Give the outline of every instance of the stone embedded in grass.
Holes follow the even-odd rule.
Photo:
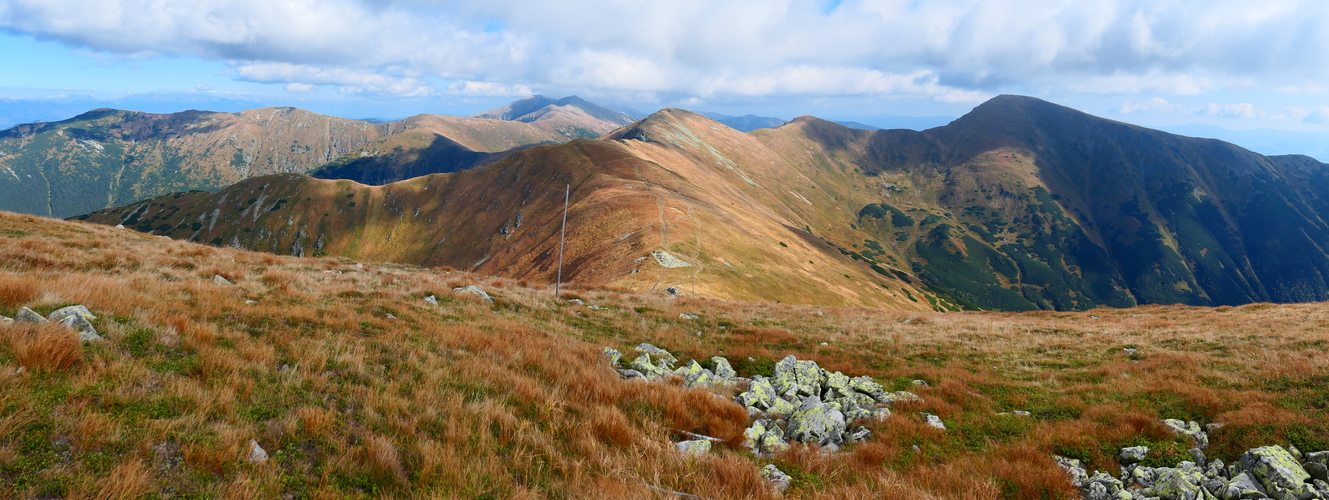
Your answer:
[[[701,439],[697,440],[682,441],[674,444],[678,451],[686,455],[697,456],[705,455],[711,451],[711,444],[710,440]]]
[[[85,342],[98,341],[103,339],[97,332],[94,326],[84,317],[80,315],[71,315],[65,317],[60,323],[78,332],[81,341]]]
[[[37,323],[47,323],[48,319],[39,314],[27,307],[22,307],[13,319],[18,322]]]
[[[693,387],[709,385],[714,382],[714,375],[711,371],[704,368],[694,360],[674,371],[674,373],[682,378],[686,387]]]
[[[639,372],[649,380],[658,380],[668,376],[670,372],[667,366],[667,360],[661,360],[658,365],[652,362],[650,354],[643,353],[629,364],[630,368]]]
[[[922,413],[923,418],[924,417],[926,424],[937,429],[942,430],[947,430],[947,429],[943,421],[938,416],[928,413]]]
[[[424,300],[427,303],[433,306],[439,306],[439,302],[435,296],[431,294],[425,297]]]
[[[260,447],[256,440],[251,439],[249,443],[251,450],[247,458],[247,462],[255,464],[265,462],[270,457],[264,449]]]
[[[787,474],[780,470],[773,464],[768,464],[759,470],[759,475],[771,483],[774,488],[778,493],[782,493],[788,489],[792,478]]]
[[[78,315],[89,321],[94,320],[98,318],[85,306],[81,305],[72,305],[54,311],[48,315],[48,320],[55,322],[59,322],[72,315]]]
[[[1172,430],[1179,434],[1185,435],[1194,439],[1198,447],[1202,449],[1208,447],[1208,437],[1206,433],[1197,422],[1192,421],[1188,422],[1177,419],[1167,419],[1162,422]]]
[[[1150,450],[1150,448],[1146,446],[1135,446],[1121,449],[1118,457],[1123,465],[1128,465],[1142,462],[1147,456]]]
[[[492,297],[479,287],[474,285],[469,285],[462,287],[453,288],[454,293],[471,293],[477,295],[485,302],[490,304],[494,304]]]
[[[7,325],[13,323],[14,321],[13,319],[2,315],[0,315],[0,325]]]
[[[649,354],[654,358],[658,359],[662,362],[666,362],[670,365],[677,362],[677,358],[668,351],[648,343],[642,343],[633,349],[638,352]]]
[[[680,319],[687,320],[696,320],[701,318],[697,315],[686,313],[682,313],[679,315]]]
[[[735,379],[737,377],[737,373],[726,358],[718,356],[715,356],[710,359],[715,365],[714,373],[719,379],[727,381]]]
[[[615,349],[608,347],[603,347],[602,350],[603,355],[609,360],[611,366],[617,366],[622,357],[621,353]]]
[[[221,285],[225,285],[227,286],[235,284],[221,275],[214,275],[212,280],[214,284]]]

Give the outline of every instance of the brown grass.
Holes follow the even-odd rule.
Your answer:
[[[0,489],[21,497],[173,494],[238,498],[296,496],[661,498],[653,487],[716,498],[775,498],[755,471],[771,462],[795,477],[791,498],[1073,498],[1074,491],[1050,458],[1053,452],[1075,455],[1110,471],[1114,447],[1133,442],[1181,446],[1158,420],[1173,417],[1227,424],[1212,435],[1211,455],[1230,461],[1246,447],[1277,443],[1329,448],[1326,407],[1329,309],[1322,304],[1245,306],[1236,308],[1152,307],[1084,312],[928,314],[732,302],[623,294],[605,289],[575,288],[576,296],[599,310],[552,300],[548,288],[531,289],[510,280],[446,271],[272,256],[147,237],[100,227],[0,214],[0,229],[17,229],[30,236],[0,239],[0,315],[26,305],[43,313],[73,301],[93,308],[106,341],[83,345],[64,327],[13,326],[0,334]],[[742,371],[758,370],[790,353],[851,375],[870,375],[894,389],[914,390],[927,401],[897,407],[886,422],[871,422],[872,440],[830,455],[801,446],[769,459],[755,459],[738,445],[748,421],[743,409],[700,388],[623,381],[605,365],[598,348],[609,345],[627,353],[639,342],[652,342],[688,360],[724,354]],[[680,430],[724,439],[709,456],[688,459],[672,451]],[[500,295],[496,306],[450,289],[472,283]],[[274,457],[259,466],[245,463],[250,438],[258,441]],[[924,411],[940,415],[951,430],[935,431],[917,416]],[[177,449],[174,469],[153,449]],[[234,288],[211,284],[214,273],[233,279]],[[1033,418],[996,414],[1013,410],[1032,410]],[[422,301],[429,292],[439,296],[438,308]],[[683,312],[701,315],[701,320],[679,320]]]

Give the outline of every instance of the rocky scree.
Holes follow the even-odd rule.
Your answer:
[[[27,307],[21,308],[12,319],[0,315],[0,327],[14,323],[45,323],[52,322],[62,324],[78,332],[81,341],[86,342],[98,341],[102,339],[91,322],[98,318],[85,305],[71,305],[52,312],[45,317]]]
[[[1139,464],[1147,458],[1150,451],[1146,446],[1123,447],[1118,456],[1121,466],[1120,478],[1103,471],[1087,472],[1083,463],[1071,458],[1056,456],[1056,461],[1067,472],[1086,500],[1236,500],[1257,499],[1294,500],[1329,499],[1329,450],[1303,454],[1294,447],[1268,446],[1247,450],[1235,463],[1225,464],[1221,459],[1208,460],[1202,450],[1208,446],[1208,437],[1198,423],[1169,419],[1163,423],[1179,434],[1189,437],[1197,446],[1190,451],[1194,461],[1182,461],[1174,467],[1149,467]]]

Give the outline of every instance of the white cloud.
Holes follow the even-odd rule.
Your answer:
[[[1267,115],[1265,111],[1255,108],[1253,104],[1249,103],[1240,103],[1221,105],[1214,103],[1210,103],[1201,108],[1197,114],[1215,117],[1229,118],[1248,119],[1261,118]]]
[[[1136,112],[1172,113],[1184,110],[1186,106],[1172,103],[1160,97],[1154,97],[1150,99],[1137,101],[1127,101],[1120,109],[1121,113],[1128,114]]]
[[[827,15],[821,0],[763,0],[632,2],[517,0],[478,2],[387,0],[0,0],[0,30],[57,40],[73,46],[131,57],[180,54],[236,62],[238,78],[266,83],[335,86],[344,93],[506,95],[533,88],[583,89],[657,96],[664,99],[746,97],[881,95],[919,97],[945,102],[969,102],[1004,89],[1040,89],[1107,94],[1193,95],[1223,89],[1312,88],[1329,76],[1329,3],[1292,0],[1196,2],[1129,0],[1086,2],[1070,0],[845,0]],[[1256,111],[1216,106],[1211,112],[1236,116]]]
[[[285,86],[285,91],[293,93],[300,93],[307,92],[313,89],[314,85],[302,83],[290,83]]]

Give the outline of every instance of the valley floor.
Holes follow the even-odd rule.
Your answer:
[[[65,305],[84,304],[99,317],[93,323],[104,339],[85,343],[63,326],[0,325],[0,496],[24,498],[334,498],[364,496],[447,498],[668,498],[671,491],[711,498],[774,498],[779,496],[757,471],[771,463],[793,477],[786,498],[1079,498],[1053,454],[1082,459],[1095,469],[1116,472],[1115,453],[1124,446],[1148,445],[1160,462],[1185,458],[1189,444],[1162,425],[1164,417],[1224,425],[1210,433],[1209,455],[1230,462],[1251,447],[1274,444],[1329,450],[1329,308],[1323,304],[1140,308],[1069,313],[914,313],[710,301],[573,288],[556,302],[549,287],[472,274],[321,258],[293,258],[197,245],[101,226],[0,213],[0,314],[12,316],[23,306],[45,314]],[[602,357],[602,346],[627,352],[643,341],[663,347],[685,361],[725,355],[742,376],[769,373],[789,353],[851,376],[870,375],[891,390],[911,390],[925,401],[897,404],[887,420],[868,424],[872,438],[830,454],[801,445],[771,457],[757,458],[741,446],[749,417],[739,404],[678,382],[623,381]],[[673,446],[687,431],[724,440],[703,456],[681,455]],[[475,284],[494,296],[494,305],[452,289]],[[929,427],[920,414],[939,415],[948,430]],[[253,440],[269,457],[250,461]]]

